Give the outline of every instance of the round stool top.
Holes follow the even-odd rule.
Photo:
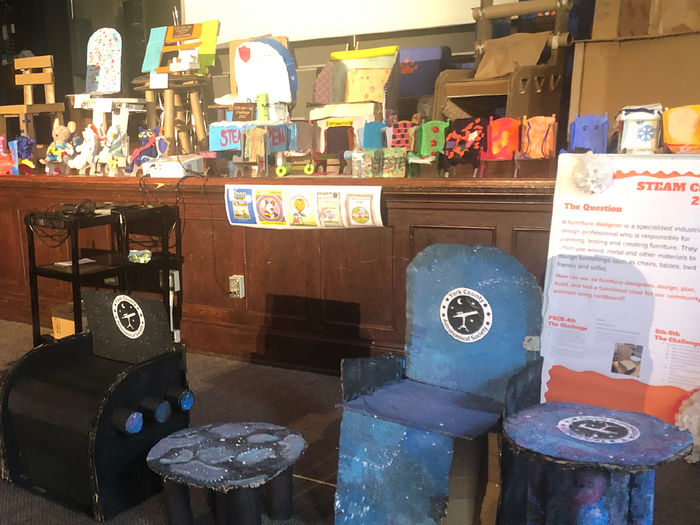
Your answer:
[[[549,402],[522,411],[506,419],[503,425],[505,434],[515,449],[536,454],[542,459],[565,464],[595,466],[630,471],[646,470],[686,454],[692,446],[692,435],[687,431],[648,415],[587,405],[559,402]]]
[[[210,424],[196,428],[189,428],[178,431],[160,440],[149,452],[147,458],[148,466],[165,479],[197,487],[214,489],[225,492],[231,489],[258,487],[294,464],[306,448],[306,443],[300,434],[284,427],[266,423],[248,422],[238,423]]]

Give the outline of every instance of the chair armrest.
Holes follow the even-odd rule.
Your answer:
[[[371,392],[383,386],[400,381],[404,375],[405,362],[404,357],[388,357],[343,359],[341,363],[341,381],[343,393],[343,402],[347,402],[360,396]]]
[[[504,417],[508,417],[529,407],[540,403],[541,377],[543,361],[542,357],[538,356],[535,360],[531,361],[510,377],[507,383],[505,398],[505,412]]]

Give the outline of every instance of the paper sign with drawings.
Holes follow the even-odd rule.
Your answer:
[[[381,200],[381,186],[348,186],[270,185],[227,185],[225,191],[225,206],[229,223],[235,225],[275,228],[321,228],[378,227],[383,226],[380,208]]]

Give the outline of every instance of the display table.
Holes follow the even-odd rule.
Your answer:
[[[215,494],[217,524],[232,523],[244,525],[261,523],[258,489],[267,484],[270,490],[270,514],[273,519],[289,519],[292,515],[292,479],[293,465],[305,450],[307,444],[300,434],[281,426],[265,423],[238,423],[212,424],[176,432],[158,442],[147,455],[148,466],[163,478],[169,518],[171,523],[194,523],[189,499],[188,486],[211,489]]]
[[[691,449],[693,440],[689,432],[648,415],[573,403],[552,402],[527,409],[506,419],[503,426],[505,435],[514,451],[532,456],[528,470],[527,511],[527,523],[592,524],[651,524],[653,519],[654,469],[661,464],[686,455]]]

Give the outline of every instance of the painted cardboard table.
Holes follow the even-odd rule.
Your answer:
[[[578,525],[619,524],[651,524],[653,520],[654,467],[686,455],[692,447],[692,437],[689,432],[648,415],[573,403],[551,402],[525,409],[504,421],[504,432],[511,446],[516,452],[528,454],[531,458],[528,470],[527,509],[527,524],[574,524]]]
[[[168,514],[171,524],[194,524],[188,490],[189,486],[209,489],[214,492],[217,524],[232,523],[244,525],[261,523],[260,511],[259,488],[266,484],[270,491],[270,517],[274,519],[289,519],[292,515],[292,479],[293,465],[305,450],[307,444],[300,434],[281,426],[265,423],[264,422],[212,424],[176,432],[163,439],[152,448],[147,457],[148,466],[163,477]]]

